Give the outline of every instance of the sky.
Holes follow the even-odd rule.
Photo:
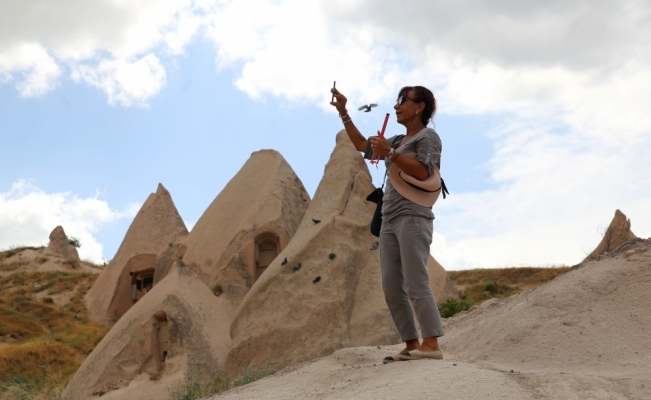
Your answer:
[[[0,250],[21,245],[47,245],[49,233],[58,225],[81,240],[80,257],[96,262],[112,259],[138,209],[161,182],[169,191],[189,230],[253,151],[272,148],[282,153],[313,197],[342,125],[329,101],[332,82],[348,97],[350,116],[366,136],[376,134],[402,86],[423,85],[434,91],[439,106],[432,125],[443,139],[442,173],[451,194],[436,203],[432,254],[448,270],[501,267],[575,265],[594,248],[618,208],[631,219],[633,232],[640,237],[651,237],[651,5],[648,1],[566,0],[535,1],[341,0],[98,0],[91,2],[80,0],[0,0]],[[387,135],[405,133],[393,116],[387,128]],[[384,169],[369,165],[375,185],[381,185]],[[380,104],[371,113],[357,112],[356,107],[372,102]]]

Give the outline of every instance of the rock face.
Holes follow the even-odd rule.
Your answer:
[[[630,229],[631,224],[629,219],[618,209],[615,213],[615,215],[604,235],[602,240],[592,253],[586,257],[585,261],[593,260],[606,252],[610,252],[626,241],[637,237]]]
[[[168,275],[147,294],[124,314],[86,359],[65,390],[64,397],[74,399],[84,399],[105,394],[105,398],[163,399],[169,397],[168,388],[172,388],[186,375],[195,375],[200,380],[207,380],[214,376],[223,364],[230,347],[228,327],[220,321],[231,319],[224,305],[224,300],[216,297],[194,273],[180,261],[175,260]]]
[[[130,226],[115,256],[85,296],[85,302],[91,318],[99,323],[108,324],[115,322],[135,303],[132,298],[141,299],[154,284],[154,273],[158,256],[164,254],[169,248],[177,245],[188,233],[168,191],[159,183],[157,191],[149,196]],[[132,290],[135,284],[136,290]]]
[[[79,256],[76,248],[71,244],[70,244],[62,226],[58,226],[50,233],[49,238],[50,241],[47,247],[48,251],[52,253],[66,258],[72,260],[79,260]]]
[[[452,298],[456,300],[460,300],[459,294],[452,281],[448,276],[444,268],[430,255],[427,266],[428,266],[429,278],[430,286],[434,294],[437,304],[445,302],[448,298]]]
[[[289,244],[271,264],[264,275],[256,282],[244,299],[231,326],[233,346],[227,362],[228,368],[235,371],[241,368],[263,366],[275,369],[329,354],[342,347],[394,343],[400,340],[391,318],[383,296],[379,264],[379,250],[373,249],[377,239],[370,234],[369,226],[375,204],[365,202],[366,196],[375,189],[364,161],[342,130],[337,136],[336,146],[325,169],[324,176],[298,230]]]
[[[222,295],[234,311],[255,282],[287,244],[295,232],[310,202],[309,196],[299,179],[280,153],[273,150],[262,150],[252,153],[250,158],[219,194],[197,222],[179,250],[183,255],[183,259],[209,287],[221,286]]]

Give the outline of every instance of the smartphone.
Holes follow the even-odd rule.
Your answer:
[[[331,102],[335,101],[334,100],[334,92],[333,90]],[[335,89],[336,85],[336,81],[334,81],[333,84],[333,89]]]

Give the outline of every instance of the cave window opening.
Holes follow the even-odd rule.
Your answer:
[[[145,269],[145,270],[130,272],[132,279],[132,283],[131,300],[135,303],[153,288],[154,282],[153,276],[154,274],[154,268]]]
[[[257,280],[271,263],[276,258],[280,251],[279,241],[277,236],[271,233],[267,233],[260,236],[256,241],[256,263],[255,280]]]

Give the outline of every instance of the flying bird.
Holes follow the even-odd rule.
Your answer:
[[[312,221],[316,224],[320,223],[322,221],[317,219],[312,218]]]
[[[321,279],[320,275],[319,277],[318,275],[313,281],[313,283],[316,283],[320,281]]]
[[[288,261],[286,257],[285,257],[283,261],[281,262],[281,266],[287,264]]]
[[[379,104],[372,103],[371,104],[362,106],[358,109],[359,111],[364,110],[364,112],[370,112],[373,107],[377,107],[378,105]]]
[[[299,263],[291,269],[294,271],[298,271],[301,267],[301,263]]]

